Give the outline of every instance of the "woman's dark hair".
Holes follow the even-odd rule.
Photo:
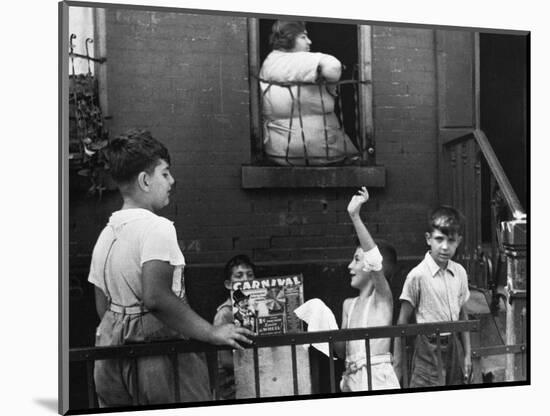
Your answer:
[[[298,35],[306,31],[306,26],[304,21],[275,21],[272,27],[272,32],[269,39],[271,47],[275,50],[280,49],[289,50],[295,47],[295,40]]]
[[[128,183],[135,179],[138,174],[143,171],[151,174],[159,163],[161,159],[170,165],[170,157],[168,151],[164,145],[152,137],[150,132],[145,130],[131,130],[117,137],[110,141],[106,149],[106,156],[108,161],[110,173],[114,181],[120,184]]]
[[[256,268],[254,264],[247,255],[240,254],[242,255],[237,255],[230,259],[226,264],[224,268],[224,274],[225,280],[230,280],[233,268],[240,266],[246,266],[251,268],[256,276]]]

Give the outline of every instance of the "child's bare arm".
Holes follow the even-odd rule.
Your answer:
[[[361,247],[364,252],[367,252],[376,247],[376,244],[366,226],[363,222],[360,215],[360,210],[363,204],[369,200],[369,195],[367,190],[364,186],[359,190],[358,194],[353,196],[348,205],[347,209],[353,224]],[[384,297],[391,296],[391,290],[382,270],[372,270],[371,272],[376,291]]]
[[[109,304],[107,298],[102,290],[97,287],[95,287],[95,300],[96,310],[98,314],[100,320],[102,319],[104,315],[108,308]]]
[[[232,310],[231,306],[223,306],[218,312],[215,316],[213,322],[214,326],[226,324],[235,322],[234,321]],[[233,359],[233,355],[231,351],[220,351],[218,354],[218,359],[219,365],[223,368],[229,369],[233,369],[234,365]]]
[[[367,202],[369,198],[368,190],[363,186],[357,195],[353,196],[348,205],[347,210],[353,224],[362,249],[364,251],[368,251],[376,246],[366,226],[361,219],[360,214],[360,210],[363,204]]]
[[[202,318],[185,303],[180,300],[171,290],[173,267],[167,262],[156,260],[145,262],[142,267],[143,287],[143,300],[147,309],[167,326],[188,337],[218,345],[229,345],[238,349],[242,349],[238,342],[251,343],[247,336],[253,335],[250,331],[244,328],[238,328],[231,324],[214,326]]]

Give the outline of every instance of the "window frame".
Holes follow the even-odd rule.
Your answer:
[[[358,107],[359,123],[358,140],[362,146],[363,151],[361,155],[362,163],[367,166],[375,166],[373,102],[372,77],[372,31],[370,25],[357,25],[358,71],[358,75],[360,83],[358,87]],[[248,55],[250,102],[251,141],[251,164],[260,164],[264,161],[263,148],[263,129],[261,123],[262,116],[261,111],[259,86],[257,78],[261,67],[260,56],[260,34],[258,18],[247,18],[248,36]]]
[[[366,186],[380,188],[384,188],[386,184],[386,171],[384,167],[375,165],[375,145],[373,107],[372,68],[372,27],[368,25],[357,25],[358,69],[358,74],[360,82],[358,92],[358,121],[359,127],[358,138],[361,142],[363,151],[361,155],[363,161],[361,165],[337,166],[266,166],[263,150],[263,129],[261,123],[261,110],[259,85],[257,77],[260,70],[260,34],[258,18],[247,18],[248,38],[248,60],[250,99],[251,163],[241,166],[241,186],[245,189],[298,188],[330,188]]]

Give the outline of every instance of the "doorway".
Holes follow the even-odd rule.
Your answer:
[[[480,33],[480,127],[486,134],[506,174],[524,209],[528,210],[527,194],[529,185],[528,157],[529,139],[529,116],[528,112],[529,96],[529,35],[513,35]],[[487,166],[482,166],[483,190],[482,194],[484,211],[482,221],[482,241],[490,241],[490,211],[489,172]]]

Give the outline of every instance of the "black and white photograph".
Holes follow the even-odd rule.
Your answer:
[[[544,172],[531,173],[541,139],[540,103],[531,100],[544,94],[533,74],[541,69],[537,18],[526,19],[528,5],[517,5],[517,19],[491,16],[496,9],[466,2],[435,13],[439,3],[379,8],[349,3],[317,5],[314,1],[271,3],[138,0],[126,3],[60,1],[39,9],[29,3],[27,26],[44,19],[57,33],[8,31],[20,54],[9,52],[25,79],[12,106],[28,110],[24,120],[10,123],[33,136],[5,155],[26,155],[9,172],[25,171],[25,199],[13,199],[6,226],[14,249],[7,276],[17,277],[28,263],[27,299],[13,287],[6,287],[13,355],[6,379],[32,396],[33,408],[16,409],[20,396],[10,394],[9,412],[76,414],[193,414],[381,412],[419,414],[434,411],[464,415],[497,412],[543,411],[534,403],[543,389],[548,365],[540,351],[546,344],[542,267],[532,274],[531,259],[544,260],[542,237],[532,243],[532,233],[542,235],[544,201],[532,205],[532,196],[545,190]],[[19,22],[26,14],[9,13]]]
[[[61,304],[62,356],[60,411],[84,413],[270,401],[525,385],[530,383],[528,267],[529,31],[466,28],[295,16],[72,2],[60,2],[61,123],[63,186],[68,215],[64,216]]]

